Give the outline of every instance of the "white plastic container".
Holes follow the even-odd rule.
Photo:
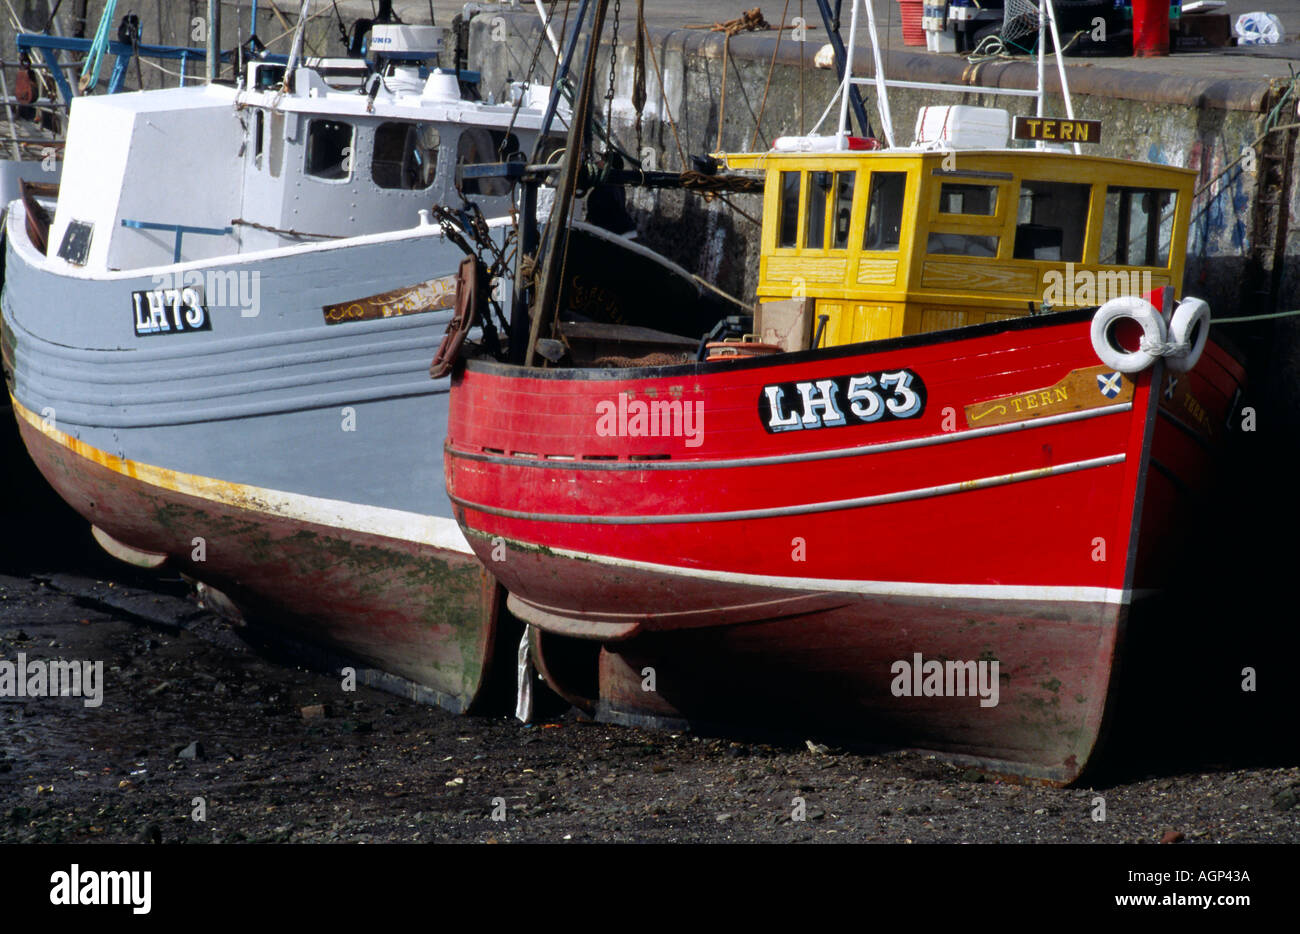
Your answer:
[[[940,144],[953,149],[1004,149],[1008,145],[1011,122],[1009,112],[1003,109],[978,107],[966,105],[923,106],[918,113],[915,131],[915,145]]]
[[[926,30],[927,48],[929,52],[947,53],[956,51],[956,39],[953,34],[945,31]]]

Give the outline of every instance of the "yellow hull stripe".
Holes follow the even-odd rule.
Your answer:
[[[304,495],[241,484],[181,472],[128,460],[103,451],[57,429],[51,419],[46,419],[23,406],[10,392],[11,403],[17,416],[54,443],[99,466],[147,485],[245,511],[402,540],[466,554],[473,554],[457,524],[451,519]]]

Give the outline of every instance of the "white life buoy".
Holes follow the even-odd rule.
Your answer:
[[[1176,373],[1186,373],[1194,368],[1203,352],[1208,338],[1210,326],[1210,310],[1208,304],[1201,299],[1189,297],[1180,302],[1173,315],[1169,327],[1169,338],[1171,342],[1188,348],[1185,352],[1167,357],[1168,369]]]
[[[1092,321],[1091,328],[1091,339],[1094,350],[1103,363],[1122,373],[1133,374],[1150,367],[1155,361],[1158,354],[1146,349],[1129,351],[1119,347],[1111,340],[1111,331],[1116,322],[1123,318],[1128,318],[1136,322],[1143,330],[1142,347],[1158,347],[1164,344],[1167,336],[1164,319],[1151,303],[1137,296],[1119,296],[1108,301],[1099,308]]]

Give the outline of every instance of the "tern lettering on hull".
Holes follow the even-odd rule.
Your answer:
[[[203,291],[198,285],[175,289],[152,289],[132,292],[132,305],[135,335],[142,336],[211,330],[211,320],[203,301]]]
[[[926,400],[926,390],[922,379],[911,370],[902,369],[767,385],[762,388],[759,401],[759,416],[768,433],[869,424],[874,422],[915,418],[924,412]]]

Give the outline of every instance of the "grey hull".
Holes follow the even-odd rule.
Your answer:
[[[42,269],[21,228],[21,207],[9,223],[3,315],[14,342],[14,397],[76,439],[122,459],[237,484],[450,518],[451,512],[443,490],[440,438],[445,434],[448,380],[431,381],[427,368],[451,314],[445,310],[328,325],[322,308],[454,273],[461,251],[439,237],[400,238],[227,262],[180,267],[205,276],[209,270],[257,285],[257,308],[209,304],[211,330],[141,337],[134,334],[132,292],[154,288],[166,274],[111,278],[75,278]]]
[[[153,559],[222,591],[247,616],[358,663],[414,682],[412,693],[461,712],[482,699],[498,637],[499,590],[474,557],[452,517],[443,484],[441,443],[446,431],[448,380],[431,381],[427,370],[451,312],[394,307],[401,314],[327,325],[325,308],[453,274],[462,255],[430,228],[247,256],[220,265],[188,264],[183,270],[257,282],[257,301],[206,301],[212,329],[137,336],[133,294],[167,284],[162,270],[94,277],[57,272],[27,242],[20,203],[10,207],[3,307],[4,365],[22,439],[38,467],[62,497],[108,538],[107,547],[120,557]]]

